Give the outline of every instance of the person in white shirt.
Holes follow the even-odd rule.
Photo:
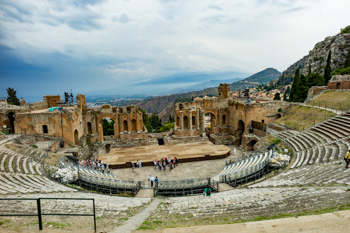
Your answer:
[[[155,179],[152,175],[150,178],[151,184],[151,189],[153,186],[153,182],[154,184]]]

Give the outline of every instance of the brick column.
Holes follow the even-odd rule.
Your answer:
[[[196,129],[199,130],[200,128],[199,113],[199,109],[196,109]]]
[[[128,127],[128,134],[132,133],[131,132],[131,124],[130,117],[130,113],[128,113],[127,123]]]
[[[202,137],[205,137],[206,136],[205,131],[205,113],[203,109],[202,112]]]
[[[192,110],[190,110],[189,115],[190,120],[189,118],[190,127],[190,130],[192,130]]]
[[[183,111],[180,111],[181,117],[180,121],[181,119],[181,130],[184,130],[184,126],[183,115]]]

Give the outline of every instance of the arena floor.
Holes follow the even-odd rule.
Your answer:
[[[114,148],[110,150],[109,154],[102,154],[97,158],[105,163],[109,162],[110,166],[113,167],[113,165],[124,165],[128,162],[133,162],[134,164],[137,160],[141,160],[143,164],[152,162],[154,158],[158,159],[171,157],[172,158],[177,157],[180,161],[185,159],[189,159],[194,161],[205,160],[205,155],[210,155],[211,158],[216,157],[221,157],[229,152],[231,149],[224,145],[216,145],[208,141],[200,142],[182,144],[170,145],[156,145],[135,147],[125,148]]]
[[[231,145],[227,147],[231,151],[231,155],[228,157],[220,159],[209,160],[199,161],[193,162],[181,163],[174,169],[170,171],[168,167],[164,170],[159,170],[158,166],[155,170],[154,166],[149,166],[140,168],[136,168],[134,174],[131,168],[123,168],[113,169],[113,174],[122,180],[133,181],[147,181],[148,175],[157,176],[161,181],[168,180],[180,180],[194,178],[202,178],[211,177],[216,175],[222,170],[225,165],[227,161],[237,156],[241,156],[243,152],[236,146]],[[236,156],[233,152],[236,147]]]

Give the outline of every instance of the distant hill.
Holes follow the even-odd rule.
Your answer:
[[[189,92],[187,93],[175,94],[150,98],[139,102],[136,105],[145,110],[149,113],[154,113],[152,112],[158,113],[163,122],[168,120],[170,114],[174,114],[173,109],[175,100],[178,98],[188,98],[207,95],[217,95],[217,87],[213,87],[198,91]],[[269,68],[250,76],[247,78],[240,81],[231,83],[231,91],[237,90],[241,89],[242,90],[248,87],[253,87],[262,84],[266,84],[273,80],[277,79],[281,73],[277,70],[273,68]],[[223,83],[222,81],[219,83]]]
[[[194,85],[189,86],[187,87],[174,89],[169,92],[174,93],[184,93],[188,92],[197,91],[212,87],[216,87],[220,85],[220,83],[233,83],[241,80],[244,78],[233,78],[235,79],[221,80],[212,80]]]

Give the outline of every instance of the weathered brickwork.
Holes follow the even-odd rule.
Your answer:
[[[114,135],[107,138],[118,140],[148,139],[147,131],[143,124],[142,113],[138,110],[136,106],[122,107],[112,107],[107,104],[98,109],[91,109],[86,107],[86,102],[85,95],[80,94],[76,96],[77,102],[77,106],[65,107],[60,110],[48,111],[47,107],[56,107],[61,101],[60,96],[45,96],[44,100],[29,106],[25,112],[26,105],[24,99],[21,104],[23,104],[21,111],[17,111],[15,115],[14,126],[16,133],[31,135],[44,135],[56,137],[61,137],[76,145],[96,142],[105,140],[103,133],[103,126],[102,122],[104,118],[108,118],[114,122]],[[3,117],[7,115],[2,114],[0,123],[9,125],[8,120]]]
[[[266,127],[259,129],[253,129],[253,121],[257,122],[261,125],[266,126],[276,119],[280,117],[279,109],[284,110],[289,106],[289,103],[282,101],[272,101],[261,103],[242,101],[236,102],[229,98],[229,94],[226,91],[230,89],[228,84],[221,84],[218,90],[219,98],[206,100],[204,99],[188,103],[180,103],[176,104],[175,109],[176,114],[174,134],[178,136],[183,136],[206,135],[214,139],[210,141],[216,142],[228,140],[232,141],[235,144],[240,144],[245,143],[250,150],[253,147],[248,145],[250,141],[242,140],[242,135],[249,132],[250,128],[263,137]],[[210,113],[210,129],[205,126],[205,114]],[[217,136],[219,135],[227,136],[223,138]],[[226,137],[230,135],[233,137]]]
[[[327,88],[332,90],[333,89],[350,89],[350,75],[336,75],[332,76],[332,79],[328,82]]]

